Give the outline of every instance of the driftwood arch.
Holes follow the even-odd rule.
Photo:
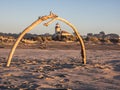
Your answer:
[[[72,28],[75,33],[77,36],[79,40],[81,47],[81,52],[82,60],[83,64],[86,64],[86,55],[85,46],[81,36],[79,34],[77,30],[74,26],[74,25],[71,24],[71,23],[64,19],[59,17],[56,15],[50,12],[50,14],[49,15],[40,17],[34,22],[29,26],[26,28],[24,30],[20,35],[13,46],[9,54],[7,61],[7,65],[5,66],[9,67],[14,53],[16,48],[20,41],[24,36],[25,34],[31,30],[36,26],[42,22],[46,20],[51,19],[51,20],[43,25],[47,26],[53,22],[57,20],[59,20],[65,23]]]

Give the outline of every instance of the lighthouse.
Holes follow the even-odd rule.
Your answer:
[[[55,30],[55,36],[57,40],[61,41],[61,29],[59,23],[56,23]]]
[[[59,23],[56,23],[55,30],[55,34],[60,34],[61,33],[61,29]]]

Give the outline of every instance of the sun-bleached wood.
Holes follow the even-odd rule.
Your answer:
[[[59,20],[65,23],[73,29],[73,30],[76,34],[79,40],[81,47],[81,54],[83,63],[86,64],[86,55],[85,46],[81,36],[79,34],[77,30],[74,26],[74,25],[71,24],[71,23],[64,19],[59,17],[51,12],[50,13],[49,15],[40,17],[34,22],[32,24],[26,28],[24,30],[20,35],[13,46],[10,52],[8,57],[7,64],[6,66],[9,67],[14,53],[16,48],[18,45],[20,41],[24,36],[24,35],[34,28],[36,26],[42,22],[49,19],[53,19],[52,20],[44,24],[45,26],[46,24],[46,26],[50,24],[54,21]]]

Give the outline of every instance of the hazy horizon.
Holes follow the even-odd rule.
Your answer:
[[[0,3],[0,9],[1,13],[0,18],[0,32],[9,33],[19,33],[21,32],[32,23],[36,20],[37,20],[39,16],[41,16],[48,15],[50,11],[67,20],[73,24],[78,30],[81,35],[85,35],[88,33],[100,33],[98,32],[103,31],[107,34],[108,33],[115,33],[120,35],[120,0],[77,0],[79,1],[67,0],[63,1],[63,0],[58,1],[54,0],[52,1],[46,0],[42,1],[38,0],[28,0],[30,1],[24,0],[1,0]],[[46,27],[42,25],[43,23],[34,28],[30,33],[40,34],[45,33],[50,33],[50,34],[54,33],[54,31],[55,23],[58,22],[60,23],[62,29],[68,31],[68,32],[72,32],[71,28],[70,28],[66,25],[63,23],[59,21],[56,21],[56,22],[47,27]]]

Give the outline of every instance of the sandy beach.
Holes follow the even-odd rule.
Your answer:
[[[0,90],[6,90],[10,89],[11,90],[59,90],[57,89],[64,90],[120,90],[120,51],[118,50],[87,50],[87,64],[83,65],[81,62],[80,50],[51,50],[31,49],[17,49],[12,60],[11,65],[9,68],[5,66],[7,62],[7,58],[10,51],[10,49],[0,49]]]

